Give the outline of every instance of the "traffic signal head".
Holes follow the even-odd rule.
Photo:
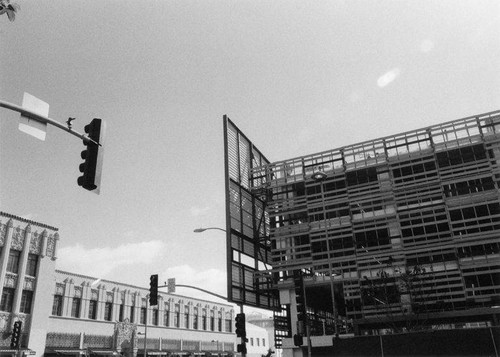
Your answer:
[[[88,136],[93,141],[83,141],[86,148],[85,150],[81,152],[81,157],[84,161],[79,168],[83,175],[78,178],[78,184],[84,188],[99,194],[102,168],[104,145],[105,123],[102,119],[94,118],[84,129]]]
[[[19,348],[20,343],[21,333],[22,321],[16,321],[14,324],[11,338],[11,342],[10,346],[12,349],[16,349]]]
[[[237,352],[241,353],[246,354],[247,352],[246,344],[244,343],[239,343],[241,344],[237,344]]]
[[[158,276],[159,275],[155,274],[150,276],[150,283],[149,300],[150,306],[153,306],[158,304]]]
[[[235,319],[236,325],[236,333],[237,337],[246,338],[246,332],[245,319],[245,315],[244,313],[240,313],[238,314],[237,314]]]
[[[303,344],[303,336],[299,334],[295,334],[293,337],[295,347],[296,346],[302,346]]]

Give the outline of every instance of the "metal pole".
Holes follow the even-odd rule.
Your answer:
[[[495,342],[494,336],[492,332],[492,328],[490,326],[489,331],[490,329],[490,333],[492,340],[493,345],[495,352],[495,356],[498,357],[499,357],[497,348]]]
[[[241,337],[241,343],[244,345],[246,345],[246,337]],[[240,313],[244,314],[244,309],[243,304],[238,305],[240,306]],[[242,357],[246,357],[246,352],[244,351],[241,353]],[[245,320],[245,324],[246,324],[246,318]],[[245,325],[245,330],[246,330],[246,326]]]
[[[333,304],[332,310],[333,314],[334,326],[335,336],[338,337],[337,317],[336,305],[335,296],[334,286],[333,277],[333,273],[332,269],[331,264],[329,264],[330,274],[331,287],[332,301],[332,306]]]
[[[306,290],[302,274],[301,275],[303,292],[302,293],[304,297],[305,316],[305,319],[304,319],[306,326],[305,325],[306,330],[307,344],[308,357],[311,357],[312,352],[311,349],[312,349],[311,342],[310,329],[310,325],[309,320],[307,316],[307,301]]]
[[[145,326],[144,343],[144,357],[147,357],[147,329],[148,311],[148,299],[146,299],[146,309],[145,322]]]
[[[39,122],[46,124],[50,124],[59,128],[81,139],[85,142],[93,142],[99,145],[99,144],[90,139],[86,136],[73,130],[62,124],[48,117],[45,117],[17,105],[4,101],[0,100],[0,107],[4,107],[4,108],[19,112],[22,115]]]
[[[228,298],[218,294],[212,292],[198,287],[187,285],[179,284],[175,284],[175,287],[180,287],[189,288],[201,291],[203,292],[222,299],[228,301]],[[166,286],[166,285],[164,286],[159,286],[159,288],[167,287]]]

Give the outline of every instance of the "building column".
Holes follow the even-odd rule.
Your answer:
[[[122,295],[119,288],[114,288],[112,289],[113,293],[113,297],[112,316],[112,321],[118,321],[119,319],[120,306],[122,302],[121,295],[122,297]]]
[[[85,318],[85,319],[89,318],[89,309],[91,297],[91,292],[90,283],[85,281],[82,285],[82,289],[81,308],[81,313],[80,318]]]
[[[6,231],[4,244],[1,253],[0,258],[0,272],[6,272],[11,245],[13,232],[13,220],[9,219],[6,225]],[[5,274],[0,274],[0,297],[2,296],[4,284],[5,284]]]
[[[31,225],[28,225],[25,229],[25,234],[23,238],[20,238],[24,241],[22,245],[22,249],[20,257],[20,263],[18,268],[17,281],[17,286],[15,290],[13,308],[13,312],[17,315],[20,311],[20,307],[26,272],[26,269],[29,251],[31,238]]]
[[[164,308],[165,304],[163,296],[159,296],[158,299],[158,325],[161,326],[165,326],[164,313],[165,309]]]
[[[123,301],[124,305],[124,311],[123,316],[124,320],[127,319],[131,322],[130,320],[130,316],[131,304],[130,289],[129,291],[128,289],[124,291],[124,297]]]
[[[98,293],[97,312],[97,320],[104,320],[104,312],[106,299],[106,297],[107,299],[105,286],[101,283],[98,287]]]
[[[168,325],[166,325],[164,326],[171,327],[173,323],[172,308],[172,300],[170,299],[169,298],[167,302],[168,308]]]
[[[224,307],[222,307],[220,311],[221,311],[221,332],[227,332],[226,329],[226,312]]]
[[[57,258],[58,244],[59,238],[59,234],[56,232],[53,237],[54,237],[54,248],[53,253],[52,260],[56,260]]]
[[[67,316],[65,317],[71,316],[72,300],[72,299],[74,292],[74,283],[72,279],[67,279],[64,281],[65,285],[63,300],[63,307],[62,316]]]
[[[141,315],[142,299],[142,298],[139,292],[136,292],[135,295],[135,305],[133,306],[134,312],[134,319],[136,324],[140,324]]]

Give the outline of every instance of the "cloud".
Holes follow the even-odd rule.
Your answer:
[[[105,277],[108,273],[117,268],[124,267],[136,264],[144,264],[144,262],[153,261],[159,257],[166,248],[164,242],[155,240],[147,242],[133,243],[126,244],[114,247],[94,248],[86,248],[79,244],[73,246],[60,248],[58,252],[57,269],[99,277]]]
[[[401,71],[399,68],[393,68],[378,78],[377,83],[377,85],[381,88],[385,87],[386,86],[392,82],[400,75]]]
[[[208,206],[204,207],[195,206],[197,207],[192,207],[190,208],[190,212],[192,216],[196,217],[204,215],[210,211],[211,209],[212,208]]]
[[[423,40],[420,45],[420,51],[424,53],[427,53],[431,51],[434,47],[434,42],[428,39],[424,40]]]

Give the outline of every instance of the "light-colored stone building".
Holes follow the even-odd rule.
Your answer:
[[[53,296],[55,261],[57,257],[57,246],[59,238],[58,229],[47,225],[35,222],[5,213],[0,212],[0,346],[0,355],[12,354],[11,343],[11,332],[15,321],[22,321],[20,345],[21,349],[29,349],[35,351],[37,355],[42,355],[44,351],[46,338],[48,317],[50,313],[50,306]]]
[[[6,213],[0,211],[0,357],[18,355],[51,356],[134,355],[144,355],[145,349],[149,355],[159,356],[216,354],[221,355],[234,355],[236,338],[234,331],[234,309],[232,305],[159,292],[158,305],[150,307],[147,296],[150,289],[78,274],[56,270],[57,249],[59,237],[57,228]],[[17,349],[11,347],[11,332],[16,321],[22,321],[20,345]]]

